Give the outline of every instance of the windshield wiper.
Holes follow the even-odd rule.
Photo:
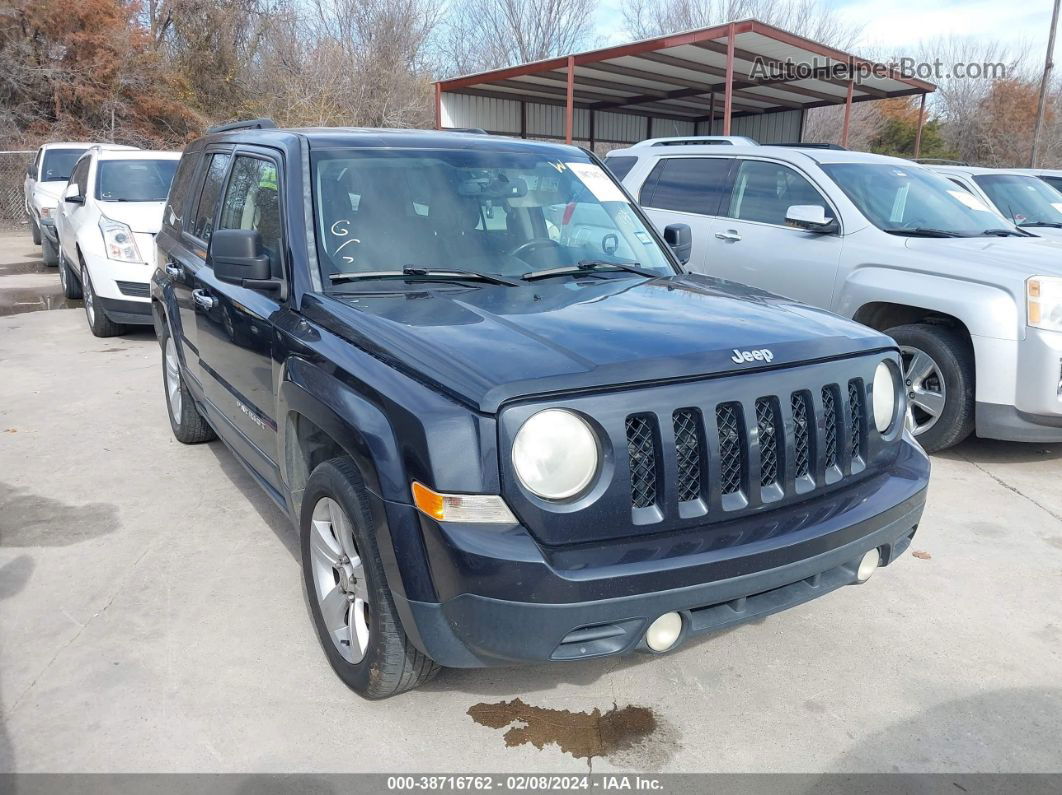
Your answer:
[[[660,274],[641,268],[638,262],[620,263],[603,260],[583,260],[572,266],[565,266],[526,273],[521,277],[524,281],[529,281],[557,276],[578,274],[590,272],[615,271],[621,271],[656,279]]]
[[[897,228],[886,228],[882,230],[887,233],[896,235],[925,237],[948,238],[966,237],[966,235],[946,230],[920,227],[910,228],[899,227]]]
[[[1030,234],[1016,229],[996,228],[993,228],[982,231],[981,236],[998,236],[1002,237],[1009,236],[1030,236]]]
[[[415,278],[423,280],[449,281],[462,280],[477,280],[499,285],[512,286],[518,286],[516,282],[502,277],[476,271],[464,270],[439,269],[410,266],[405,266],[401,270],[336,273],[329,276],[331,283],[340,283],[367,279],[390,278]]]
[[[1020,227],[1041,227],[1062,228],[1062,222],[1034,221],[1028,221],[1017,224]]]

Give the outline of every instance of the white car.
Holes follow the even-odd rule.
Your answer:
[[[661,231],[681,243],[685,225],[693,232],[689,269],[758,287],[853,318],[894,337],[901,347],[909,396],[909,427],[928,451],[955,445],[972,432],[988,438],[1040,442],[1062,442],[1062,243],[1017,228],[963,188],[920,165],[905,160],[866,153],[768,146],[740,147],[633,147],[608,153],[606,163],[619,156],[637,159],[622,181]]]
[[[1030,174],[1039,178],[1057,190],[1062,191],[1062,169],[1011,169],[1013,172]]]
[[[1034,175],[1017,170],[950,165],[927,165],[929,169],[942,175],[978,199],[1012,223],[1035,234],[1051,238],[1062,239],[1062,194],[1046,181]]]
[[[92,144],[83,142],[47,143],[40,147],[28,168],[24,182],[24,207],[30,223],[33,242],[42,246],[44,261],[50,266],[58,263],[54,224],[54,215],[58,201],[75,163]]]
[[[128,325],[151,325],[149,282],[155,267],[155,237],[161,226],[164,205],[181,153],[138,150],[122,150],[93,146],[76,162],[56,215],[59,244],[59,272],[65,295],[72,298],[83,297],[88,322],[94,336],[105,337],[123,333]]]

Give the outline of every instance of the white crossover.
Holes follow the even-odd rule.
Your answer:
[[[60,278],[67,298],[83,297],[87,319],[94,336],[112,336],[123,333],[128,325],[148,325],[152,324],[148,284],[155,267],[155,237],[161,226],[164,205],[181,153],[137,150],[118,150],[93,146],[79,159],[74,167],[56,214],[56,225],[59,241]]]
[[[930,169],[940,174],[984,203],[1017,226],[1044,237],[1062,239],[1062,194],[1046,180],[1025,171],[954,165],[929,165]]]

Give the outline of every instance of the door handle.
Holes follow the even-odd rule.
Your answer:
[[[741,241],[742,239],[741,235],[734,230],[726,230],[728,231],[715,233],[715,237],[722,240],[733,241]]]
[[[181,278],[183,271],[179,264],[172,261],[166,263],[164,267],[166,274],[173,278]]]
[[[206,293],[205,290],[197,289],[192,291],[193,301],[197,307],[205,311],[211,310],[217,303],[216,299]]]

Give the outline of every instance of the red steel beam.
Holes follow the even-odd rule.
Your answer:
[[[441,87],[439,83],[435,83],[434,102],[434,129],[438,130],[442,128],[441,121]]]
[[[850,119],[852,105],[854,81],[849,79],[844,114],[841,141],[841,145],[847,147],[848,142]]]
[[[731,135],[731,126],[733,91],[734,63],[734,53],[736,33],[736,26],[731,22],[727,35],[727,43],[724,108],[723,135]]]
[[[567,90],[565,110],[565,142],[570,145],[573,140],[574,114],[574,97],[575,67],[575,60],[574,56],[568,56],[567,63]]]
[[[924,92],[921,97],[919,112],[918,123],[916,134],[914,152],[914,158],[918,158],[920,154],[920,150],[925,108],[925,101],[926,95]]]

